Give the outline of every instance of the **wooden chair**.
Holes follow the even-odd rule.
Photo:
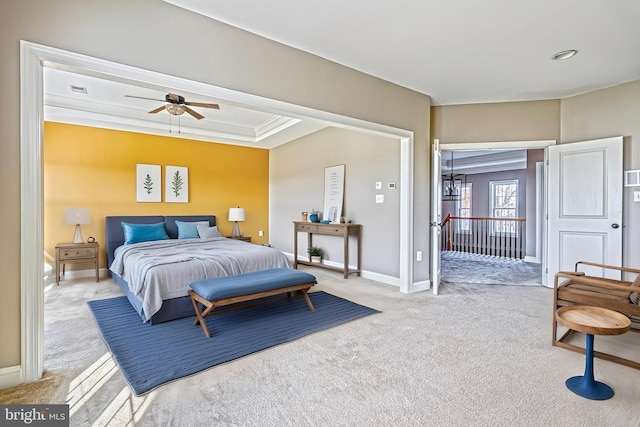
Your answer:
[[[557,338],[557,324],[555,312],[558,308],[576,304],[603,307],[622,313],[629,317],[632,323],[630,331],[635,332],[640,332],[640,306],[638,302],[640,298],[640,269],[613,266],[583,261],[576,263],[575,272],[559,272],[555,275],[554,284],[554,309],[552,339],[552,345],[564,348],[585,354],[585,349],[566,342],[574,331],[570,329],[561,337]],[[609,279],[587,275],[583,272],[578,271],[581,266],[589,266],[620,271],[624,273],[632,273],[638,275],[633,282],[620,280]],[[640,369],[640,362],[601,352],[595,351],[593,356],[637,369]]]

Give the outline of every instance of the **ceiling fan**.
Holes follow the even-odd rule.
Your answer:
[[[157,113],[163,110],[167,110],[170,114],[178,116],[186,112],[198,120],[199,120],[205,117],[189,107],[190,106],[219,109],[219,104],[191,102],[186,101],[184,97],[178,94],[168,93],[165,97],[166,104],[151,111],[148,113]],[[151,98],[142,97],[130,95],[124,95],[127,97],[157,101],[162,102],[162,100]]]

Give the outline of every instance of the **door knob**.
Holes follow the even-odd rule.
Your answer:
[[[615,229],[619,228],[619,224],[615,223],[614,223],[610,226],[614,229]]]

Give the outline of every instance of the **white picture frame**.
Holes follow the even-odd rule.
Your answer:
[[[168,164],[165,168],[165,202],[170,203],[189,203],[189,191],[188,168],[179,166],[169,166]]]
[[[342,216],[344,197],[345,164],[325,168],[324,185],[324,199],[323,220],[329,220],[330,223],[340,223],[340,221]]]
[[[160,165],[142,164],[136,164],[136,202],[161,202],[162,192],[161,167]]]

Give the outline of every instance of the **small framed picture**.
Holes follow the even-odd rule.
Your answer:
[[[184,203],[189,203],[189,191],[188,168],[186,167],[172,166],[165,166],[165,202]]]
[[[136,198],[137,202],[161,202],[161,165],[137,164],[136,167]]]

